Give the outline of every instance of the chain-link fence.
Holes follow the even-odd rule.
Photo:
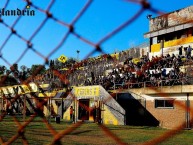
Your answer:
[[[13,93],[9,93],[5,94],[1,91],[1,108],[7,107],[2,111],[0,120],[4,126],[11,124],[13,131],[7,130],[3,127],[4,134],[10,134],[6,138],[3,133],[0,136],[0,140],[1,144],[17,144],[17,140],[20,138],[23,144],[28,144],[32,142],[35,144],[41,144],[40,142],[30,141],[34,139],[29,136],[36,136],[38,132],[33,132],[33,129],[27,129],[35,122],[37,122],[36,118],[39,117],[41,121],[40,127],[38,133],[50,137],[46,144],[62,144],[65,139],[65,135],[72,133],[76,129],[78,130],[86,122],[75,122],[75,124],[70,124],[68,128],[61,130],[57,127],[55,128],[50,124],[50,120],[44,116],[43,111],[44,106],[48,105],[48,110],[51,110],[50,99],[47,95],[42,89],[43,99],[39,98],[36,92],[33,92],[30,84],[36,77],[36,82],[39,78],[42,82],[43,78],[39,77],[39,73],[44,67],[44,65],[49,66],[49,62],[53,54],[60,50],[63,45],[68,42],[69,36],[74,36],[84,43],[94,48],[83,58],[88,61],[88,58],[98,51],[106,60],[106,57],[102,45],[112,37],[127,27],[140,17],[146,10],[158,14],[165,14],[155,8],[150,3],[145,0],[127,0],[128,3],[132,2],[140,5],[141,7],[139,11],[135,13],[132,17],[107,34],[97,42],[89,41],[86,36],[79,34],[75,28],[80,19],[90,7],[92,0],[87,0],[82,8],[73,19],[70,23],[65,22],[55,17],[55,14],[50,11],[56,0],[51,0],[48,6],[44,9],[36,5],[29,0],[23,2],[25,5],[22,11],[26,11],[26,8],[30,7],[42,14],[45,18],[39,23],[39,25],[30,36],[24,37],[16,28],[17,23],[22,19],[22,15],[18,16],[11,26],[4,20],[1,13],[0,21],[0,25],[11,31],[2,43],[0,47],[0,52],[3,52],[7,43],[10,41],[12,36],[17,37],[26,47],[14,63],[12,63],[2,54],[0,57],[3,62],[10,66],[11,71],[8,71],[5,76],[2,77],[0,82],[1,86],[8,85],[12,83],[6,84],[11,73],[15,77],[20,85],[27,85],[29,89],[29,93],[25,95],[25,90],[21,89],[20,95],[16,89]],[[57,45],[46,55],[37,49],[35,44],[33,43],[33,39],[37,37],[39,33],[51,19],[56,24],[61,26],[68,31],[63,35]],[[90,69],[91,67],[95,66],[99,67],[102,65],[100,61],[97,63],[93,62],[87,65],[85,65],[86,61],[81,61],[74,64],[70,69],[65,71],[65,73],[61,73],[61,71],[54,68],[50,70],[52,74],[52,78],[57,78],[58,81],[65,85],[77,85],[74,83],[80,84],[77,79],[72,77],[82,78],[82,72],[77,70],[84,65]],[[20,78],[16,72],[15,74],[15,64],[19,63],[24,56],[29,52],[34,53],[44,60],[44,63],[40,66],[29,76],[25,78]],[[142,144],[156,144],[161,143],[180,133],[184,128],[185,121],[184,123],[175,128],[175,130],[170,130],[163,134],[151,140],[146,141]],[[98,127],[97,129],[105,132],[105,136],[113,140],[117,144],[130,144],[122,140],[103,124],[99,123]],[[95,70],[98,74],[103,75],[105,69],[113,68],[117,66],[123,66],[123,64],[119,64],[119,60],[115,59],[110,59],[111,63],[105,61],[106,67],[104,70]],[[149,88],[164,97],[169,97],[167,96],[154,86],[150,85]],[[159,59],[154,61],[151,65],[146,65],[141,72],[143,72],[159,61]],[[71,102],[77,98],[69,90],[66,95],[71,95]],[[179,102],[176,104],[183,109],[187,109],[185,104]],[[2,8],[7,9],[11,0],[7,0]],[[121,92],[125,89],[122,84],[122,88],[118,88],[116,93]],[[104,104],[112,98],[110,97],[103,100]],[[26,117],[27,111],[33,112],[30,116]],[[46,126],[46,130],[41,131],[41,125]],[[53,82],[57,79],[52,80],[48,79],[43,81]],[[85,110],[89,111],[93,109],[88,107]],[[128,83],[126,87],[127,88],[133,83]],[[74,76],[69,76],[76,70]],[[60,85],[54,88],[64,88]],[[86,80],[83,78],[79,81],[82,82]],[[12,111],[14,110],[17,114],[16,116]],[[37,83],[38,87],[41,88],[41,85]],[[192,117],[193,112],[189,111]],[[106,83],[106,89],[109,89]],[[30,15],[34,15],[32,11]],[[116,97],[115,93],[112,97]],[[192,118],[190,118],[190,122],[192,122]],[[80,103],[80,106],[85,105]],[[24,108],[31,108],[27,110]],[[87,81],[87,85],[90,85]],[[16,105],[20,103],[20,106]],[[21,121],[25,121],[22,124]]]

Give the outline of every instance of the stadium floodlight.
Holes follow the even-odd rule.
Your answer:
[[[151,19],[152,17],[152,15],[148,14],[147,17],[147,19]]]

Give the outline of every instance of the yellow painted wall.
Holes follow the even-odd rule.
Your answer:
[[[110,111],[107,107],[108,106],[104,105],[103,118],[103,123],[105,124],[109,124],[118,125],[118,120],[116,118]]]
[[[181,45],[193,42],[193,36],[189,36],[189,37],[178,39],[165,42],[164,43],[164,48],[171,47],[179,45]],[[155,44],[151,45],[151,52],[160,52],[160,43]]]
[[[46,116],[52,115],[51,114],[48,108],[46,107],[48,106],[44,106],[44,108],[43,112],[45,115]],[[53,106],[55,114],[56,113],[57,115],[58,111],[58,108],[55,102],[56,101],[52,101],[51,105]]]
[[[160,50],[160,46],[161,48],[160,43],[156,44],[151,45],[151,52],[159,52]]]
[[[49,116],[50,114],[48,109],[46,105],[45,107],[44,105],[43,112],[45,116]]]
[[[170,47],[178,45],[181,45],[193,42],[193,36],[189,37],[188,37],[174,40],[168,41],[164,43],[164,47]]]
[[[53,97],[58,93],[55,91],[52,92],[40,93],[39,92],[38,97]]]
[[[55,102],[56,101],[52,101],[52,103],[54,110],[55,113],[58,114],[58,107]]]
[[[70,120],[70,106],[73,106],[73,102],[64,113],[63,115],[63,119],[66,120]]]

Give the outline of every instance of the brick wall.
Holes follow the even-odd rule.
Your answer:
[[[185,109],[178,104],[183,104],[183,105],[185,104],[185,100],[178,100],[180,101],[175,100],[174,103],[174,108],[172,109],[156,108],[155,107],[155,101],[153,100],[147,100],[146,104],[146,108],[160,123],[160,127],[167,128],[174,128],[180,125],[186,121],[185,118]],[[185,125],[184,128],[186,127]]]
[[[193,128],[193,100],[191,100],[190,103],[190,120],[192,120],[190,123],[190,127]],[[191,95],[190,94],[190,96],[191,96]]]

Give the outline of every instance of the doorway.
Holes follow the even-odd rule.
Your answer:
[[[131,94],[127,93],[120,93],[118,94],[117,95],[117,102],[123,107],[126,112],[125,123],[126,125],[139,126],[157,126],[159,125],[159,121],[147,110],[143,103],[143,101],[138,99],[138,100],[134,98]]]
[[[89,101],[91,100],[87,99],[79,99],[78,110],[78,119],[81,120],[89,120]]]

